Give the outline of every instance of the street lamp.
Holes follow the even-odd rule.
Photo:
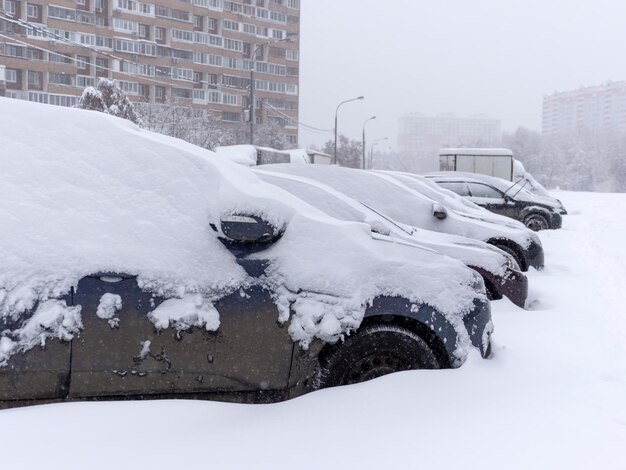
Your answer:
[[[333,164],[337,164],[337,140],[338,118],[338,113],[339,109],[342,105],[352,101],[363,100],[365,96],[359,96],[359,97],[343,101],[337,106],[335,114],[334,138],[334,147]]]
[[[370,149],[369,164],[368,166],[370,170],[371,169],[373,164],[373,157],[374,147],[380,142],[389,140],[388,136],[380,139],[374,140]]]
[[[362,139],[362,169],[365,169],[365,165],[366,161],[365,162],[366,156],[366,147],[365,128],[367,123],[372,120],[376,119],[376,116],[372,116],[364,122],[363,126]]]
[[[254,77],[256,56],[259,50],[265,46],[273,43],[286,42],[291,42],[297,35],[294,33],[287,33],[286,37],[276,41],[272,40],[268,41],[256,46],[251,56],[250,81],[250,109],[249,113],[250,125],[250,145],[254,145],[254,136],[255,114],[255,81]]]

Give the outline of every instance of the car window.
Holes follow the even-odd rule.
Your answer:
[[[366,219],[364,213],[359,211],[351,206],[323,189],[304,182],[292,180],[285,178],[272,176],[265,174],[259,174],[262,180],[275,185],[285,190],[315,207],[330,216],[341,220],[362,222]]]
[[[486,185],[478,183],[468,183],[472,197],[476,197],[496,199],[503,199],[504,197],[503,193],[496,189]]]
[[[449,190],[461,196],[469,196],[469,192],[466,183],[460,182],[440,182],[439,185],[445,189]]]

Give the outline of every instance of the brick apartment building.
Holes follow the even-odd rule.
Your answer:
[[[617,82],[608,82],[600,86],[581,87],[575,90],[554,93],[543,97],[542,128],[542,135],[551,137],[576,133],[583,131],[592,132],[611,132],[626,133],[626,80]]]
[[[194,108],[209,110],[226,125],[247,130],[250,100],[250,73],[253,53],[261,44],[270,43],[258,49],[255,67],[255,122],[262,124],[270,122],[280,125],[290,145],[297,145],[298,96],[299,92],[299,50],[300,0],[150,0],[146,2],[131,0],[56,0],[48,4],[38,0],[0,0],[0,64],[5,66],[5,96],[56,105],[73,106],[84,88],[95,83],[98,77],[114,78],[134,101],[165,102],[172,100]]]

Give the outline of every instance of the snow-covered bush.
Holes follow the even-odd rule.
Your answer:
[[[128,98],[125,92],[119,87],[115,81],[104,78],[100,78],[96,87],[89,86],[84,90],[77,106],[78,108],[97,111],[130,120],[135,124],[139,124],[139,118],[132,103]]]

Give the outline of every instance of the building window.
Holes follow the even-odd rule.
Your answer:
[[[34,18],[36,19],[40,17],[41,11],[41,7],[38,5],[28,3],[27,6],[27,14],[28,18]]]
[[[155,39],[158,40],[165,40],[165,29],[160,27],[155,27]]]
[[[16,14],[16,5],[15,1],[11,0],[5,0],[4,3],[4,8],[7,14],[8,13],[14,15]]]
[[[224,19],[223,22],[223,29],[231,30],[235,31],[239,31],[239,23],[231,20]]]
[[[76,67],[83,70],[88,68],[89,64],[89,58],[90,57],[77,55],[76,60]]]
[[[66,73],[49,72],[48,77],[49,83],[53,84],[64,85],[73,85],[74,79],[73,75],[65,74]]]
[[[5,74],[5,76],[6,82],[11,83],[17,83],[17,70],[13,69],[6,69]]]
[[[165,87],[161,86],[155,86],[155,98],[160,100],[164,100],[165,98]]]
[[[108,68],[108,59],[98,58],[96,58],[95,61],[96,70],[99,71],[107,70]]]
[[[42,86],[43,78],[42,72],[29,71],[28,74],[28,83],[29,87],[33,87],[38,88]]]
[[[193,15],[193,19],[194,27],[200,29],[202,28],[202,16],[197,15]]]
[[[143,97],[146,98],[150,97],[149,96],[149,87],[148,85],[140,84],[138,86],[138,94]]]
[[[174,97],[186,99],[191,99],[192,97],[193,90],[189,89],[177,88],[173,87],[171,91],[172,93],[172,97]]]
[[[240,122],[242,121],[241,117],[241,113],[232,112],[228,112],[224,111],[222,114],[222,120],[228,122]]]
[[[28,59],[31,60],[43,61],[44,59],[43,52],[42,50],[29,48],[27,52],[28,52]]]
[[[208,32],[213,33],[217,33],[218,29],[218,22],[217,18],[207,17],[208,27]]]

